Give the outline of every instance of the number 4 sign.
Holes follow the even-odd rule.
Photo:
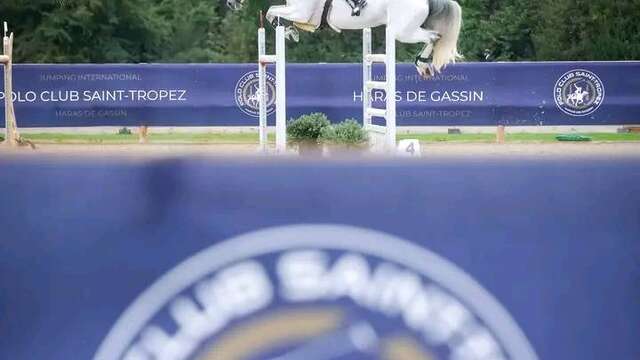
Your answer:
[[[414,139],[410,139],[406,140],[401,140],[398,145],[397,152],[398,156],[405,157],[421,157],[421,146],[419,141]]]

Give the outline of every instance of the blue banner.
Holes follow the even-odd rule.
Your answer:
[[[484,359],[489,360],[584,359],[640,359],[640,163],[637,159],[597,161],[424,162],[318,164],[176,160],[144,163],[38,161],[0,160],[0,293],[0,359],[236,359]]]
[[[121,126],[255,126],[257,122],[257,68],[254,64],[222,65],[170,65],[147,64],[143,65],[15,65],[14,97],[20,127]],[[410,64],[398,65],[396,98],[398,102],[397,122],[400,126],[529,125],[608,125],[637,124],[640,118],[640,62],[599,62],[569,63],[468,63],[451,66],[433,80],[422,80]],[[312,112],[325,112],[334,122],[350,118],[361,119],[362,73],[360,64],[289,64],[287,68],[287,113],[289,118]],[[270,123],[273,123],[275,79],[273,68],[269,69],[268,88]],[[386,95],[383,91],[375,90],[372,96],[380,106]],[[375,80],[384,80],[384,68],[375,67]]]

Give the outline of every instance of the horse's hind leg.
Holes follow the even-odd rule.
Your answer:
[[[434,43],[440,38],[437,32],[426,30],[421,27],[424,23],[429,15],[429,5],[427,1],[405,0],[394,0],[389,3],[388,9],[390,21],[388,25],[396,35],[397,40],[404,43],[421,43],[425,44],[424,48],[416,58],[416,67],[421,76],[426,77],[430,76],[432,72],[429,68],[428,61],[423,60],[430,56],[434,48]]]
[[[433,51],[435,43],[441,36],[436,32],[418,27],[418,28],[411,32],[407,32],[399,35],[397,40],[407,43],[423,43],[425,44],[421,51],[416,56],[415,61],[416,69],[423,78],[428,78],[435,75],[435,70],[431,65],[429,59]]]
[[[430,43],[426,43],[416,56],[414,63],[417,70],[421,76],[425,79],[435,76],[435,70],[431,65],[429,59],[433,52],[434,46],[433,42],[428,42]]]

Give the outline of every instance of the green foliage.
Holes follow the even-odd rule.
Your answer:
[[[461,37],[461,50],[467,60],[480,61],[510,61],[530,59],[535,51],[531,36],[536,23],[535,14],[537,3],[526,0],[505,0],[501,1],[483,0],[465,0],[460,2],[463,7],[464,25]]]
[[[535,60],[545,61],[566,60],[640,60],[640,24],[637,20],[640,16],[640,0],[611,1],[607,0],[542,0],[533,2],[528,0],[460,0],[464,13],[464,28],[461,37],[461,48],[467,59],[477,61],[512,61]]]
[[[20,0],[4,0],[0,5],[0,13],[9,23],[16,36],[15,52],[16,62],[49,63],[129,63],[152,62],[207,62],[215,58],[217,48],[211,45],[218,42],[214,35],[220,32],[221,19],[217,2],[196,0],[66,0],[25,2]]]
[[[229,11],[222,0],[48,0],[42,1],[2,0],[0,4],[0,20],[7,20],[16,34],[15,57],[17,63],[129,63],[155,62],[256,62],[258,12],[276,4],[282,4],[284,0],[245,1],[245,8],[237,12]],[[464,25],[461,37],[460,49],[467,61],[580,60],[640,60],[640,0],[613,1],[609,0],[458,0],[463,8]],[[340,35],[328,28],[312,33],[302,32],[300,43],[288,43],[288,62],[361,62],[361,31],[345,31]],[[398,44],[398,61],[410,61],[421,48],[421,44]],[[374,29],[374,52],[384,50],[384,27]],[[267,25],[268,48],[273,49],[273,29]]]
[[[357,120],[352,119],[348,119],[338,124],[326,127],[322,130],[319,138],[321,142],[331,144],[353,146],[360,146],[366,144],[368,140],[368,137],[366,132],[362,126]]]
[[[323,130],[331,125],[326,115],[321,113],[311,113],[313,114],[304,115],[294,120],[290,121],[287,125],[287,137],[292,143],[309,142],[317,142],[318,139]]]
[[[569,1],[543,0],[540,12],[540,23],[533,37],[538,50],[536,60],[640,60],[640,0],[611,1],[607,0],[573,0]]]

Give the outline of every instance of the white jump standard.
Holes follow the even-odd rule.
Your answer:
[[[271,64],[275,64],[276,68],[275,104],[276,120],[276,154],[284,154],[287,148],[286,121],[286,65],[285,28],[282,26],[276,26],[276,48],[275,55],[266,55],[265,29],[262,25],[258,31],[259,77],[259,86],[258,90],[259,106],[259,127],[260,149],[265,152],[267,148],[267,111],[268,89],[266,85],[266,75],[267,65]]]
[[[363,33],[363,126],[369,137],[372,150],[377,152],[394,153],[396,149],[396,47],[396,37],[391,27],[386,25],[386,48],[384,54],[372,54],[372,34],[370,28],[364,28]],[[286,59],[285,36],[286,28],[282,26],[276,26],[276,48],[275,55],[266,55],[266,37],[264,27],[261,23],[258,33],[258,52],[259,58],[258,65],[259,69],[258,73],[259,81],[258,91],[259,109],[259,128],[260,150],[267,153],[267,115],[268,89],[266,81],[267,66],[274,63],[276,67],[275,103],[276,121],[276,154],[284,154],[287,148],[286,121]],[[372,90],[383,90],[386,94],[385,108],[373,108]],[[374,63],[385,63],[386,77],[385,81],[373,81],[372,72]],[[373,117],[383,118],[386,122],[384,126],[373,124]]]
[[[393,153],[396,148],[396,101],[395,97],[396,93],[396,38],[390,26],[386,26],[386,45],[385,54],[372,54],[372,34],[370,28],[363,29],[363,125],[369,136],[369,140],[373,150],[381,150],[387,153]],[[376,89],[385,91],[386,97],[386,109],[381,109],[372,107],[372,99],[371,92]],[[386,78],[385,81],[373,81],[372,75],[373,63],[385,63]],[[374,117],[384,118],[386,122],[385,126],[374,125],[372,119]]]

